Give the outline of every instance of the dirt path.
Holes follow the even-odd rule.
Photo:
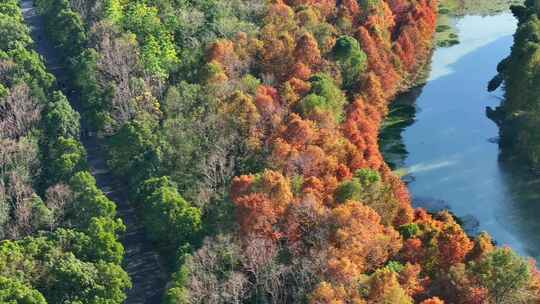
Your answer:
[[[131,278],[134,287],[128,293],[127,304],[149,304],[160,303],[166,282],[167,275],[165,270],[160,264],[158,255],[152,244],[147,238],[134,210],[127,200],[127,188],[113,177],[106,164],[102,146],[96,138],[83,138],[83,142],[88,154],[88,161],[91,172],[96,179],[98,187],[117,205],[118,214],[126,226],[126,232],[122,240],[125,250],[125,254],[123,266]],[[62,67],[58,53],[46,38],[42,18],[36,12],[32,0],[22,0],[21,4],[25,21],[31,29],[31,35],[35,42],[36,49],[44,58],[48,69],[58,79],[59,87],[68,98],[73,96],[62,83],[62,79],[66,77],[67,73]]]

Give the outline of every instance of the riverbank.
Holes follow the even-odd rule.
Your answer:
[[[439,202],[461,218],[475,218],[479,223],[479,229],[489,232],[500,245],[509,245],[520,253],[536,257],[540,256],[540,242],[533,230],[540,229],[533,219],[540,213],[533,203],[538,200],[537,180],[518,173],[515,168],[499,161],[499,151],[497,143],[498,127],[485,116],[485,107],[499,105],[503,94],[501,90],[491,94],[486,91],[487,83],[496,72],[495,68],[498,62],[509,54],[517,22],[509,12],[492,16],[470,16],[459,18],[455,24],[462,35],[462,43],[449,48],[440,48],[436,50],[432,61],[430,77],[426,85],[400,96],[392,108],[380,141],[381,149],[385,158],[409,185],[414,207],[429,207],[435,202]]]
[[[448,47],[459,43],[459,33],[457,30],[457,17],[461,17],[467,15],[487,16],[499,14],[508,10],[511,5],[523,4],[523,0],[459,0],[441,0],[439,3],[439,15],[436,29],[435,44],[439,47]]]
[[[540,135],[538,134],[540,110],[538,106],[540,102],[538,91],[540,84],[539,60],[540,46],[538,39],[540,23],[538,19],[540,15],[532,2],[525,6],[517,7],[512,11],[519,20],[519,25],[516,32],[511,54],[499,63],[498,68],[499,73],[490,83],[490,89],[495,89],[504,82],[504,101],[494,110],[490,108],[488,112],[490,118],[500,126],[500,145],[503,157],[509,161],[527,166],[529,171],[536,174],[540,173]]]

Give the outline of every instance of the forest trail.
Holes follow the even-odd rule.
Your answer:
[[[126,226],[126,232],[122,240],[125,251],[123,267],[128,272],[133,284],[133,288],[127,292],[126,304],[149,304],[160,303],[167,280],[167,273],[159,261],[159,257],[152,244],[146,236],[143,227],[138,219],[134,209],[127,200],[129,188],[113,177],[106,164],[104,152],[98,138],[83,138],[82,141],[87,151],[90,170],[95,178],[98,186],[117,206],[118,215],[123,221]],[[59,88],[73,103],[73,94],[62,85],[62,79],[66,78],[67,72],[62,66],[58,53],[46,38],[42,17],[37,13],[32,0],[22,0],[21,5],[25,21],[31,30],[31,35],[34,40],[36,50],[44,59],[48,69],[58,80]],[[77,108],[75,104],[72,105]]]

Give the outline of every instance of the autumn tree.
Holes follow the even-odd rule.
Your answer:
[[[438,261],[441,267],[445,269],[454,264],[462,262],[473,247],[473,244],[463,230],[451,217],[445,224],[445,226],[440,233],[437,239],[437,249],[439,253]]]
[[[412,299],[399,284],[397,276],[395,272],[387,269],[383,269],[375,272],[369,279],[369,290],[368,297],[369,303],[380,304],[390,303],[403,304],[410,304],[414,303]]]
[[[330,218],[330,224],[336,228],[332,232],[335,239],[330,248],[328,265],[329,271],[329,276],[338,281],[343,282],[348,282],[354,279],[363,272],[375,269],[386,261],[388,257],[396,253],[401,248],[401,241],[397,232],[391,228],[384,227],[380,222],[380,216],[370,208],[358,202],[353,201],[349,201],[332,210],[332,215]]]
[[[272,238],[279,238],[281,231],[276,225],[281,216],[292,202],[292,195],[289,182],[285,177],[277,172],[267,170],[260,174],[253,176],[244,176],[238,177],[233,180],[232,189],[233,200],[237,208],[237,217],[241,228],[245,235],[255,234]]]
[[[442,304],[446,303],[437,297],[433,297],[433,298],[428,299],[421,302],[421,304]]]

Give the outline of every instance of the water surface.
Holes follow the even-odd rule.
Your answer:
[[[540,187],[538,181],[499,160],[499,150],[496,140],[499,128],[485,116],[486,106],[495,107],[500,103],[502,92],[487,93],[486,84],[496,73],[496,65],[509,54],[517,22],[509,12],[493,16],[466,16],[456,21],[461,43],[452,47],[436,50],[432,59],[430,79],[425,86],[401,97],[397,104],[412,105],[415,110],[408,116],[412,121],[402,123],[400,133],[393,143],[383,140],[382,149],[390,162],[408,173],[409,187],[417,206],[427,202],[440,201],[459,217],[476,218],[479,223],[479,229],[489,232],[500,245],[509,245],[523,255],[540,257],[540,220]],[[389,152],[391,146],[394,153]]]

